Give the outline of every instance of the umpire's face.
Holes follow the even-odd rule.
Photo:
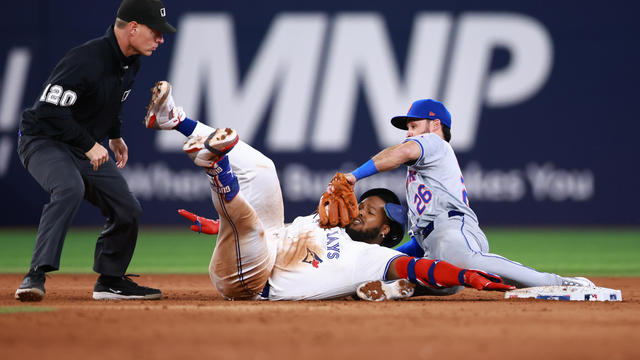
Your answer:
[[[150,56],[157,48],[160,44],[164,43],[163,35],[160,31],[152,29],[144,24],[134,22],[133,26],[131,30],[131,36],[130,40],[131,46],[135,49],[136,53],[146,56]]]
[[[375,244],[379,244],[384,239],[382,235],[389,233],[390,230],[384,209],[385,201],[377,196],[369,196],[359,203],[359,215],[347,228],[347,232],[353,240],[358,241]]]

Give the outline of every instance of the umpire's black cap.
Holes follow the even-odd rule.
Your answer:
[[[147,26],[162,33],[172,33],[176,32],[176,29],[166,21],[166,10],[163,4],[160,0],[123,0],[118,10],[117,17],[127,22],[134,21]]]
[[[403,238],[406,224],[406,213],[399,200],[398,196],[393,191],[383,188],[374,188],[365,192],[360,196],[359,201],[360,202],[371,196],[377,196],[385,202],[384,210],[386,215],[390,222],[390,231],[388,235],[380,245],[382,246],[391,248],[400,243]]]

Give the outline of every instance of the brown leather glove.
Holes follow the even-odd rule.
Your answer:
[[[318,206],[319,222],[320,227],[325,228],[338,227],[345,227],[350,224],[352,220],[358,216],[358,203],[352,186],[347,180],[343,173],[337,173],[331,181],[325,193],[323,193]]]

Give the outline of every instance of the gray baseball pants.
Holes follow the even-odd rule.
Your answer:
[[[559,275],[541,272],[496,254],[490,253],[487,238],[476,222],[463,215],[450,216],[446,212],[436,217],[433,223],[433,229],[425,239],[421,236],[416,238],[425,251],[425,257],[443,260],[463,268],[480,270],[501,276],[506,283],[521,287],[527,287],[557,285],[561,285],[563,280]]]
[[[137,233],[142,211],[140,203],[130,191],[126,182],[112,159],[101,165],[96,172],[82,151],[56,140],[22,135],[18,142],[18,153],[21,161],[27,170],[43,189],[51,195],[50,202],[44,205],[38,230],[31,263],[31,269],[41,269],[45,271],[59,270],[60,258],[64,240],[68,229],[83,199],[98,207],[106,218],[103,230],[98,237],[94,254],[94,272],[110,276],[124,276],[133,255],[137,239]]]

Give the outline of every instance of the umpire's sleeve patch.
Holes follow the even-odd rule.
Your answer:
[[[71,90],[64,90],[61,85],[56,85],[48,84],[45,88],[39,100],[53,105],[58,106],[66,107],[71,106],[75,103],[77,99],[77,93]]]

